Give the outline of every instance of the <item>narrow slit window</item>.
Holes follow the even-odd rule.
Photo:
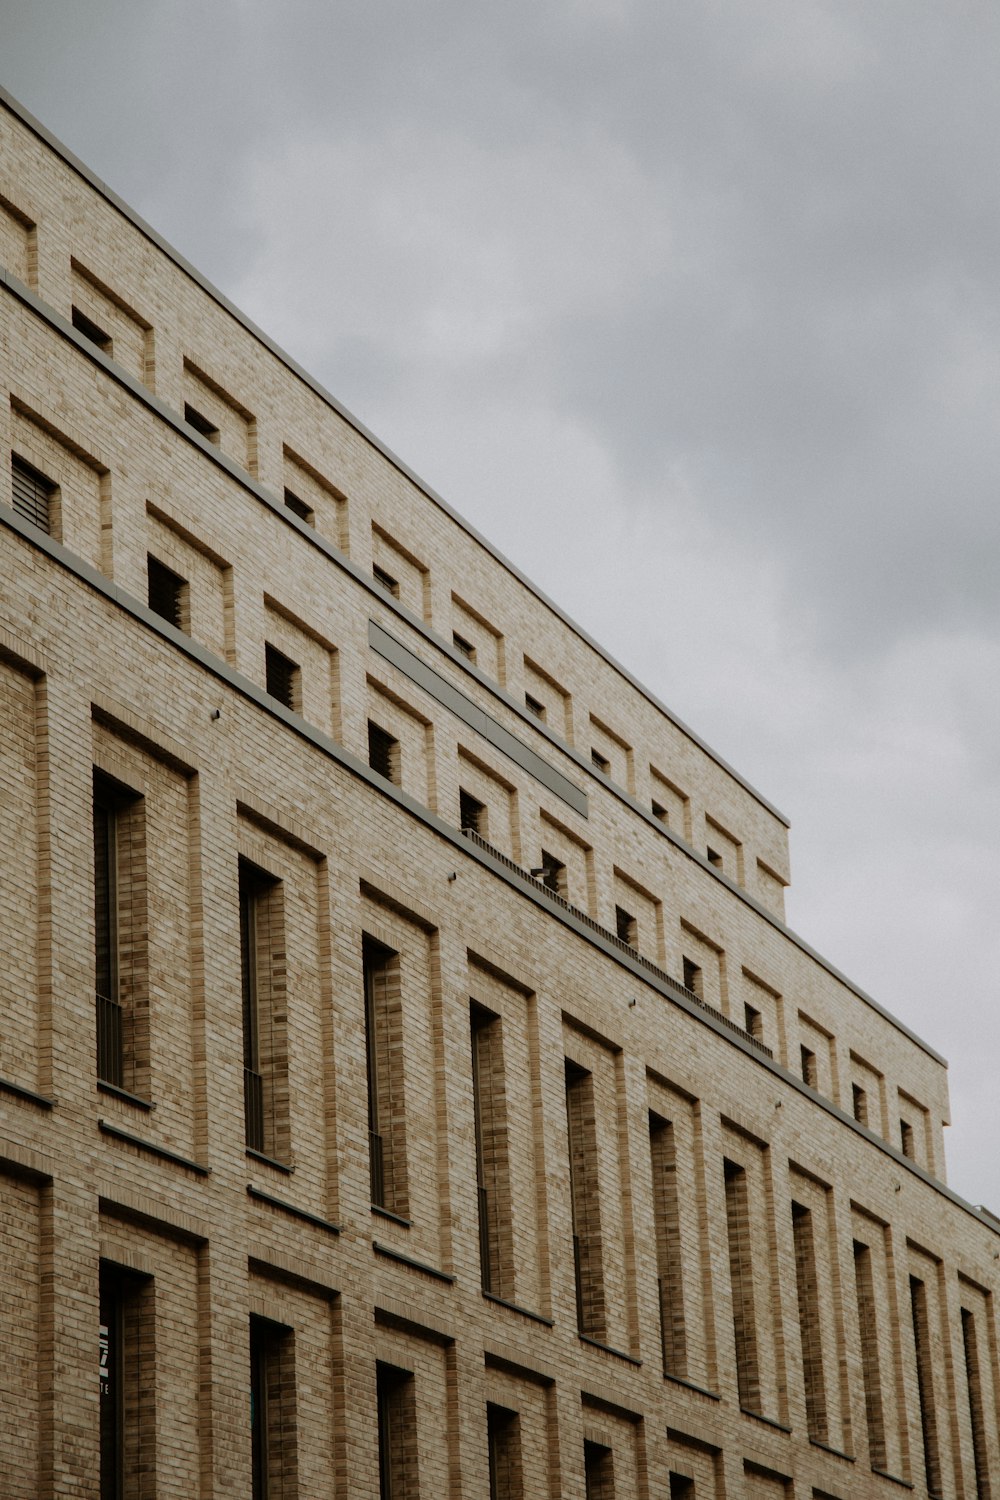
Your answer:
[[[663,1370],[665,1374],[683,1377],[687,1374],[686,1336],[683,1291],[680,1218],[674,1131],[671,1123],[650,1111],[649,1120],[650,1155],[651,1159]]]
[[[187,581],[150,554],[147,558],[147,580],[149,608],[178,629],[187,630]]]
[[[90,341],[110,357],[113,351],[111,337],[81,310],[73,305],[72,312],[72,325]]]
[[[402,1019],[398,954],[366,935],[363,941],[366,1055],[370,1160],[370,1189],[372,1205],[405,1218],[407,1213],[405,1161],[405,1122],[403,1084]]]
[[[518,1413],[493,1403],[487,1403],[487,1425],[489,1468],[490,1500],[524,1500],[521,1454],[520,1425]]]
[[[615,1485],[613,1451],[610,1447],[591,1441],[585,1441],[584,1446],[585,1494],[587,1500],[615,1500]]]
[[[476,660],[476,651],[474,645],[467,639],[457,632],[453,632],[453,646],[465,659],[474,664]]]
[[[749,1196],[745,1170],[727,1159],[724,1163],[725,1194],[738,1395],[741,1408],[758,1414],[761,1409],[761,1398],[753,1283]]]
[[[546,712],[545,705],[539,700],[527,692],[525,695],[525,704],[529,712],[543,722],[546,720]]]
[[[703,980],[703,975],[700,967],[687,957],[682,957],[683,986],[700,1000],[704,999]]]
[[[855,1121],[867,1126],[869,1122],[867,1097],[865,1089],[857,1084],[852,1084],[852,1110]]]
[[[763,1041],[763,1022],[761,1012],[748,1003],[744,1004],[744,1015],[745,1029],[750,1036],[759,1041]]]
[[[481,1279],[483,1290],[511,1301],[514,1293],[511,1202],[503,1054],[502,1024],[500,1017],[473,1002],[470,1009],[473,1091],[480,1242]]]
[[[416,1422],[415,1381],[412,1372],[379,1362],[376,1367],[378,1448],[380,1500],[418,1500],[418,1452]]]
[[[825,1444],[829,1441],[819,1305],[819,1293],[811,1212],[808,1207],[792,1202],[792,1225],[798,1312],[808,1432],[809,1437]]]
[[[669,825],[669,820],[667,808],[655,799],[651,801],[651,810],[654,817],[665,825]]]
[[[991,1500],[992,1491],[989,1473],[989,1460],[986,1415],[978,1346],[978,1336],[975,1317],[970,1309],[961,1308],[961,1319],[967,1395],[968,1397],[976,1487],[976,1500]]]
[[[710,847],[706,848],[706,856],[709,863],[714,867],[718,869],[723,869],[723,861],[722,857],[717,851]]]
[[[189,403],[184,404],[184,418],[186,422],[210,442],[216,445],[220,444],[220,431],[214,423]]]
[[[286,507],[303,522],[309,525],[315,525],[315,514],[312,508],[289,488],[285,486],[284,493],[284,502]]]
[[[400,588],[399,581],[386,570],[377,564],[373,564],[372,572],[374,580],[389,594],[397,600],[400,596]]]
[[[606,1322],[601,1215],[600,1210],[596,1126],[592,1075],[567,1059],[565,1065],[565,1079],[575,1282],[578,1332],[601,1342],[606,1337]]]
[[[281,882],[243,858],[239,863],[239,890],[244,1070],[245,1137],[247,1149],[282,1161],[288,1156],[288,1094],[283,891]]]
[[[140,1095],[148,1088],[147,944],[144,804],[142,797],[95,770],[93,780],[93,819],[97,1076],[100,1083]]]
[[[915,1138],[913,1127],[906,1119],[900,1119],[901,1149],[905,1157],[911,1160],[916,1160]]]
[[[12,490],[13,508],[16,513],[46,533],[52,533],[52,504],[58,492],[58,487],[36,468],[14,454],[12,458]]]
[[[610,760],[595,748],[592,748],[590,753],[592,766],[606,775],[610,775]]]
[[[250,1388],[252,1479],[252,1500],[278,1500],[290,1493],[297,1494],[296,1397],[293,1330],[263,1318],[250,1317]]]
[[[936,1497],[942,1494],[942,1479],[933,1373],[933,1357],[926,1287],[920,1279],[911,1275],[909,1280],[912,1324],[926,1484],[930,1496]]]
[[[817,1078],[817,1064],[815,1052],[803,1044],[800,1048],[800,1067],[802,1080],[811,1088],[816,1089],[818,1085]]]
[[[871,1252],[868,1246],[855,1240],[853,1246],[857,1308],[861,1348],[866,1420],[870,1464],[875,1471],[884,1472],[887,1464],[886,1433],[882,1392],[876,1295],[875,1291]]]

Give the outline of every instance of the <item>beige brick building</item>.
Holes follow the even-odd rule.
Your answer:
[[[522,1497],[526,1500],[1000,1495],[999,1226],[945,1186],[946,1073],[941,1058],[783,925],[788,826],[776,810],[579,630],[6,96],[0,108],[0,860],[4,960],[0,1008],[0,1494],[7,1500]]]

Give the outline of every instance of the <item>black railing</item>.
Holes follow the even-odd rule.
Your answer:
[[[485,1186],[479,1184],[478,1191],[479,1223],[479,1236],[481,1267],[481,1280],[483,1291],[494,1292],[493,1282],[489,1214],[488,1191]]]
[[[265,1143],[264,1124],[264,1103],[263,1078],[259,1073],[245,1066],[244,1071],[244,1093],[246,1140],[247,1148],[259,1152],[263,1152]]]
[[[124,1070],[123,1013],[121,1004],[99,993],[96,998],[97,1049],[97,1075],[99,1080],[118,1088],[123,1088]]]
[[[371,1200],[372,1204],[378,1207],[386,1207],[385,1199],[384,1156],[382,1135],[370,1130],[369,1134],[370,1152],[370,1174]]]

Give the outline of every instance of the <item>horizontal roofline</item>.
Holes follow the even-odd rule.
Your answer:
[[[652,705],[787,829],[791,825],[787,817],[561,608],[325,388],[219,290],[1,85],[0,102],[83,178],[118,211],[303,382],[485,550]]]

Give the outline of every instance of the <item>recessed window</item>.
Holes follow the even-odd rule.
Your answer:
[[[16,513],[46,533],[51,533],[51,504],[57,493],[57,486],[38,470],[16,455],[12,453],[12,492],[13,508]]]
[[[526,692],[525,697],[525,704],[527,708],[535,717],[544,722],[546,718],[546,712],[544,704]]]
[[[400,781],[400,765],[399,742],[385,730],[369,719],[368,724],[368,751],[369,765],[377,774],[398,785]]]
[[[761,1012],[749,1004],[744,1004],[745,1029],[749,1035],[758,1040],[763,1040],[763,1026]]]
[[[615,909],[616,925],[616,933],[619,940],[634,949],[637,945],[637,924],[635,916],[617,904]]]
[[[185,619],[187,586],[186,580],[151,555],[147,555],[148,600],[149,608],[177,628],[182,630],[187,628]]]
[[[550,890],[558,894],[565,895],[567,887],[566,865],[556,857],[543,849],[541,855],[542,883]]]
[[[686,956],[682,958],[684,987],[692,993],[699,999],[703,999],[703,977],[701,968]]]
[[[599,752],[596,748],[592,748],[590,753],[592,765],[601,772],[606,775],[610,775],[610,762],[608,758]]]
[[[290,489],[285,486],[284,493],[284,505],[303,522],[314,526],[315,516],[313,509]]]
[[[657,801],[654,798],[651,803],[651,810],[654,816],[665,825],[669,823],[667,808]]]
[[[867,1095],[865,1089],[857,1084],[852,1084],[852,1104],[853,1116],[856,1121],[865,1125],[868,1125],[868,1114]]]
[[[110,357],[112,353],[112,341],[110,336],[75,305],[72,309],[72,323],[75,328]]]
[[[220,431],[211,420],[205,416],[189,403],[184,404],[184,420],[210,442],[216,445],[220,443]]]
[[[716,868],[722,869],[723,865],[722,856],[716,851],[709,846],[706,850],[706,856],[709,863]]]
[[[900,1124],[901,1148],[904,1156],[913,1161],[916,1157],[914,1132],[912,1125],[907,1121],[901,1118]]]
[[[453,644],[455,649],[470,662],[474,663],[476,659],[476,651],[474,645],[464,637],[457,632],[453,632]]]
[[[487,826],[487,810],[485,804],[463,789],[460,789],[460,828],[464,831],[471,831],[485,838]]]
[[[817,1077],[816,1053],[804,1045],[800,1045],[800,1062],[802,1079],[810,1088],[817,1088],[818,1084]]]
[[[400,586],[398,580],[377,564],[373,564],[372,570],[374,579],[387,593],[398,599],[400,595]]]
[[[298,711],[300,707],[300,667],[270,643],[265,643],[266,692],[290,710]]]

